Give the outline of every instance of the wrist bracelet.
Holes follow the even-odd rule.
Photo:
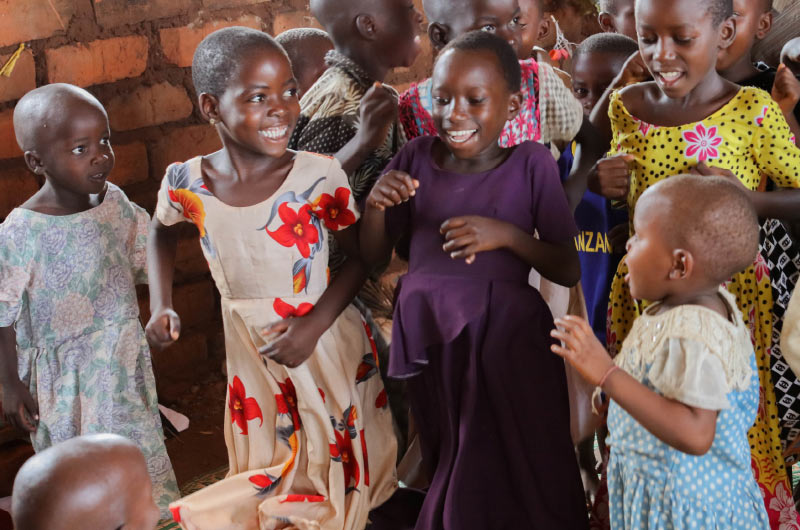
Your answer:
[[[605,373],[601,379],[597,386],[601,388],[602,388],[608,378],[611,374],[617,370],[619,370],[619,366],[615,365],[617,364],[612,364],[612,365]]]

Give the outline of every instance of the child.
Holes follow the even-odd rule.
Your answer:
[[[325,55],[333,48],[333,44],[326,32],[315,28],[292,28],[278,35],[275,39],[283,47],[290,59],[295,77],[298,82],[298,96],[300,99],[326,70]]]
[[[779,108],[766,92],[752,88],[742,88],[720,77],[715,70],[718,54],[731,44],[735,37],[731,0],[704,0],[699,4],[694,0],[638,0],[636,16],[641,57],[655,80],[630,86],[612,95],[609,109],[600,104],[593,114],[602,132],[613,132],[612,155],[629,154],[630,181],[608,198],[627,198],[629,212],[634,212],[639,196],[646,188],[672,175],[695,171],[705,174],[721,171],[710,166],[732,171],[747,190],[757,190],[763,173],[781,187],[800,187],[796,169],[800,154]],[[766,264],[760,259],[754,265],[735,275],[728,284],[750,329],[755,348],[762,393],[761,407],[750,437],[753,461],[771,521],[797,522],[781,451],[774,389],[770,378],[768,352],[772,334],[770,280]],[[623,282],[627,271],[623,260],[614,279],[610,300],[609,349],[615,353],[640,311]],[[780,210],[798,210],[796,203],[779,193],[747,193],[760,216],[769,216]]]
[[[368,263],[378,263],[403,233],[410,234],[409,273],[400,280],[396,297],[389,374],[408,380],[411,407],[431,483],[416,526],[418,530],[453,528],[587,528],[585,503],[570,436],[568,399],[564,363],[548,360],[550,312],[539,292],[527,285],[528,270],[535,266],[547,279],[573,286],[581,273],[574,245],[575,226],[559,182],[557,168],[547,148],[529,141],[511,149],[497,144],[506,121],[515,117],[522,103],[519,65],[513,49],[500,37],[480,31],[467,33],[448,44],[436,59],[431,86],[438,137],[422,137],[411,142],[395,157],[368,197],[361,232],[361,245]]]
[[[133,530],[154,530],[159,518],[159,512],[153,501],[152,486],[145,461],[141,452],[135,444],[121,436],[109,434],[94,434],[76,437],[50,447],[30,458],[22,467],[15,478],[12,497],[12,516],[16,530],[72,530],[76,529],[115,530],[123,528]]]
[[[734,297],[720,285],[752,262],[758,251],[758,224],[754,209],[742,189],[720,177],[683,176],[673,176],[642,193],[634,217],[635,235],[628,241],[628,281],[632,296],[653,302],[636,321],[618,356],[612,361],[604,346],[593,335],[587,322],[571,315],[557,321],[552,336],[565,344],[550,347],[611,398],[608,414],[610,456],[608,471],[611,529],[686,528],[767,529],[769,522],[750,464],[746,432],[756,416],[759,392],[757,370],[750,335]]]
[[[519,20],[520,30],[519,60],[525,60],[531,58],[533,53],[534,47],[539,40],[544,37],[547,30],[547,25],[545,20],[543,11],[544,7],[544,0],[519,0],[520,16]]]
[[[14,209],[0,227],[0,385],[3,389],[3,411],[12,423],[30,432],[34,450],[40,451],[78,435],[99,432],[111,432],[132,439],[143,451],[153,483],[153,497],[166,515],[167,505],[179,495],[163,439],[150,353],[139,319],[135,284],[147,282],[145,251],[148,215],[116,186],[106,181],[114,165],[107,114],[98,100],[84,90],[67,84],[51,84],[32,90],[20,99],[14,111],[14,131],[29,170],[46,180],[42,188],[18,208]]]
[[[547,62],[556,68],[566,71],[571,70],[571,60],[575,47],[586,38],[600,31],[598,23],[596,6],[593,0],[543,0],[543,6],[546,28],[538,42],[535,57],[541,62]]]
[[[171,287],[178,224],[187,220],[197,227],[206,259],[221,295],[226,347],[228,385],[225,435],[230,467],[229,477],[172,505],[173,516],[188,528],[249,528],[285,525],[331,529],[362,529],[370,509],[386,500],[397,486],[394,474],[396,447],[382,383],[377,373],[376,353],[357,310],[348,305],[367,274],[357,254],[357,234],[351,229],[359,216],[347,180],[336,159],[286,149],[300,112],[295,82],[286,52],[269,36],[253,29],[234,27],[213,32],[200,43],[193,58],[192,74],[201,112],[216,128],[224,145],[220,151],[169,167],[161,187],[149,248],[152,316],[146,330],[154,345],[164,347],[178,337],[179,319],[172,308]],[[327,279],[328,231],[335,232],[336,241],[349,256],[332,282]]]
[[[550,65],[529,59],[521,62],[523,103],[519,113],[507,123],[500,137],[501,147],[510,147],[529,140],[541,142],[568,142],[576,139],[583,152],[573,170],[573,175],[565,185],[570,203],[574,208],[583,194],[583,189],[572,188],[577,175],[588,174],[593,164],[602,154],[603,149],[588,121],[584,119],[581,107]],[[451,40],[468,31],[482,29],[496,34],[510,43],[518,57],[525,54],[520,51],[520,10],[516,0],[494,0],[487,2],[468,0],[468,10],[453,10],[450,2],[443,0],[427,0],[423,3],[429,23],[428,34],[434,47],[439,51]],[[431,93],[431,78],[413,84],[400,96],[400,120],[407,138],[412,139],[418,136],[436,134],[436,128],[432,119],[433,101]]]
[[[635,0],[599,0],[597,3],[599,12],[598,19],[599,24],[603,32],[612,33],[618,33],[635,40],[637,39],[635,16]]]

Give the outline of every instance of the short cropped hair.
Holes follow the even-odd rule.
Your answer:
[[[722,177],[679,175],[666,179],[647,189],[640,198],[638,206],[646,207],[647,201],[663,199],[667,200],[666,218],[661,226],[669,228],[666,236],[676,248],[685,248],[691,252],[700,271],[714,282],[722,283],[752,264],[759,250],[759,225],[756,213],[749,199],[741,188]]]
[[[729,18],[733,16],[733,0],[700,0],[706,9],[706,12],[710,13],[712,17],[712,24],[716,27]],[[645,0],[637,0],[638,3]]]
[[[192,64],[192,79],[197,94],[206,93],[219,97],[225,90],[240,64],[240,59],[246,52],[257,48],[276,49],[286,57],[286,52],[272,37],[265,33],[251,28],[237,26],[220,29],[210,34],[201,41],[194,53]]]
[[[635,53],[639,50],[638,43],[634,40],[624,35],[616,33],[598,33],[587,38],[578,45],[574,54],[574,57],[587,54],[600,53],[606,54],[626,59]]]
[[[443,56],[447,50],[482,51],[489,52],[495,56],[499,67],[510,92],[514,93],[521,90],[521,69],[518,59],[514,50],[508,42],[497,35],[483,31],[478,30],[465,33],[454,39],[445,46],[439,56]]]

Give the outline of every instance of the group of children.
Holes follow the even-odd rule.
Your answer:
[[[770,30],[772,5],[768,0],[609,0],[598,3],[602,33],[583,39],[594,20],[580,1],[506,0],[424,0],[429,37],[438,54],[431,76],[400,94],[382,82],[393,68],[411,66],[419,52],[421,15],[410,0],[311,0],[310,8],[327,32],[303,29],[273,38],[263,32],[237,27],[218,30],[200,42],[191,67],[198,108],[222,139],[222,150],[169,166],[163,179],[153,220],[106,179],[114,163],[107,116],[96,98],[72,85],[50,84],[25,94],[14,111],[14,127],[27,164],[46,184],[0,225],[0,379],[4,414],[31,435],[37,454],[18,474],[12,507],[17,528],[153,528],[156,504],[185,528],[467,529],[472,528],[789,528],[800,526],[787,473],[798,428],[793,403],[800,383],[781,355],[781,330],[800,267],[794,224],[799,218],[800,151],[795,144],[800,84],[786,65],[776,70],[752,63],[751,48]],[[224,429],[230,468],[227,478],[180,500],[161,435],[148,345],[160,351],[180,337],[180,317],[173,308],[172,283],[177,239],[183,222],[194,226],[222,300],[228,383]],[[592,468],[593,444],[571,430],[580,380],[596,390],[591,406],[607,416],[607,432],[598,430],[604,476],[590,511],[579,467]],[[363,291],[395,254],[409,263],[396,287],[390,346],[385,352]],[[419,493],[400,484],[395,467],[407,435],[418,443],[427,482]],[[134,285],[149,280],[152,316],[144,331],[138,321]],[[553,33],[565,45],[544,57],[533,47]],[[42,505],[58,507],[63,520],[44,523]],[[784,49],[788,65],[800,58],[800,41]],[[112,483],[131,494],[109,500]],[[405,385],[384,388],[382,372]],[[411,428],[395,434],[408,408]],[[153,490],[144,486],[142,459],[143,453]],[[550,65],[569,65],[569,75]]]

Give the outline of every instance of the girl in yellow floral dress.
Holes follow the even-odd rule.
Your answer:
[[[767,92],[752,88],[742,88],[723,79],[715,70],[717,53],[731,44],[735,34],[731,0],[638,0],[636,16],[641,56],[654,81],[633,85],[611,95],[607,114],[611,124],[605,121],[605,107],[596,109],[593,118],[603,130],[611,130],[611,155],[629,155],[630,180],[626,196],[607,192],[619,188],[619,177],[612,177],[598,186],[611,198],[626,198],[631,219],[638,199],[646,188],[665,178],[682,173],[721,174],[734,178],[751,192],[749,196],[760,216],[765,217],[797,200],[797,193],[761,193],[757,191],[763,178],[768,177],[780,187],[800,187],[800,178],[797,172],[800,154],[780,109]],[[760,256],[753,265],[735,276],[725,284],[736,300],[750,329],[758,364],[761,387],[759,413],[749,435],[754,472],[763,494],[771,525],[775,528],[798,524],[780,444],[777,413],[768,357],[772,331],[771,312],[772,296],[767,265]],[[612,354],[617,352],[643,305],[633,300],[625,283],[627,268],[623,259],[613,280],[609,309],[608,342]]]

